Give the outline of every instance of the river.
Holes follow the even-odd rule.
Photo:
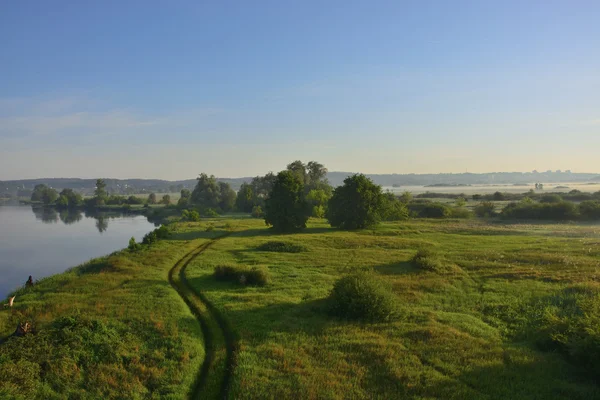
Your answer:
[[[69,268],[80,264],[92,258],[101,256],[126,247],[132,235],[138,242],[148,232],[155,228],[144,216],[116,214],[87,214],[80,211],[68,211],[58,212],[53,209],[33,208],[29,206],[0,206],[0,299],[5,298],[8,293],[24,284],[30,275],[36,280],[54,274],[62,272]]]

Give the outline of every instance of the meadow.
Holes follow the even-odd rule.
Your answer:
[[[600,226],[592,224],[518,223],[489,220],[414,220],[384,223],[373,229],[346,232],[330,228],[325,220],[313,219],[302,233],[279,235],[266,228],[262,220],[238,217],[172,224],[172,236],[135,251],[124,250],[40,282],[32,288],[19,290],[13,309],[0,311],[0,331],[5,338],[13,332],[17,322],[27,319],[35,323],[36,334],[9,338],[0,345],[0,395],[4,398],[182,398],[190,395],[197,398],[274,399],[288,398],[475,399],[600,399],[598,367],[587,362],[568,339],[587,331],[586,353],[595,354],[600,300],[597,283],[600,278]],[[383,322],[360,322],[331,314],[328,295],[337,280],[358,270],[366,270],[389,283],[395,300],[394,318]],[[244,279],[217,279],[214,268],[223,267],[265,271],[269,279],[264,286],[250,284]],[[589,325],[564,314],[582,297],[587,308],[581,318],[593,318]],[[424,268],[411,260],[419,250],[428,250],[434,267]],[[583,331],[568,328],[581,322]]]

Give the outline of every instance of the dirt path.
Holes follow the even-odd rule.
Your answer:
[[[235,351],[237,340],[226,321],[200,291],[192,287],[186,278],[185,273],[187,266],[213,244],[228,235],[223,235],[200,245],[178,260],[168,273],[169,282],[183,299],[200,323],[204,338],[205,358],[190,395],[190,399],[226,399],[228,395],[229,385],[235,362]]]

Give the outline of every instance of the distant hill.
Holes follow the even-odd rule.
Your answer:
[[[516,185],[540,183],[581,182],[600,182],[600,175],[593,173],[549,172],[500,172],[476,174],[472,173],[408,174],[365,174],[377,184],[390,187],[417,186],[461,186],[483,184],[512,184]],[[65,178],[41,178],[35,179],[0,181],[0,196],[29,196],[36,184],[44,184],[57,189],[70,188],[85,194],[91,194],[95,187],[95,179]],[[110,179],[105,179],[109,193],[119,194],[154,193],[179,192],[182,188],[193,189],[196,183],[195,179],[171,181],[154,179]],[[328,172],[328,179],[333,186],[340,186],[346,177],[354,173],[348,172]],[[216,178],[220,181],[229,183],[237,191],[242,183],[251,181],[252,177],[240,178]]]
[[[454,174],[450,173],[430,174],[365,174],[376,183],[383,186],[393,186],[397,187],[408,186],[453,186],[487,184],[533,184],[537,182],[542,183],[577,182],[587,182],[599,179],[598,173],[549,172],[504,172],[482,173],[478,174],[474,173],[462,173]],[[331,172],[327,174],[330,182],[334,187],[340,185],[347,176],[352,173],[344,172]]]

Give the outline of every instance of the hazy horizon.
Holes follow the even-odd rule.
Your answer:
[[[177,180],[203,172],[222,177],[247,177],[282,170],[291,160],[318,160],[330,170],[383,174],[553,170],[596,171],[600,142],[600,51],[600,4],[594,2],[530,3],[437,2],[433,4],[389,2],[323,2],[240,4],[181,2],[170,4],[127,2],[78,3],[57,1],[29,6],[24,2],[4,3],[0,17],[0,44],[4,52],[0,70],[0,180],[80,176]]]
[[[0,181],[40,180],[47,179],[96,179],[100,178],[105,179],[131,180],[138,179],[174,181],[193,180],[197,178],[198,173],[195,177],[182,177],[171,179],[166,179],[154,177],[125,176],[121,177],[111,176],[41,176],[29,178],[0,179]],[[373,173],[361,171],[337,171],[331,170],[327,173],[338,173],[343,174],[362,173],[366,175],[426,175],[449,174],[456,175],[465,174],[465,172],[448,172],[426,173]],[[251,178],[257,176],[263,176],[267,173],[271,172],[275,173],[285,169],[285,166],[277,169],[266,171],[260,173],[237,176],[222,176],[214,175],[220,179],[236,179]],[[489,171],[485,172],[466,172],[472,174],[522,174],[533,173],[533,171]],[[548,173],[568,173],[567,170],[542,170],[537,172],[541,174]],[[600,177],[600,172],[588,171],[573,171],[569,171],[574,174],[588,174],[593,175],[598,174]],[[202,171],[210,175],[212,174],[206,171]]]

